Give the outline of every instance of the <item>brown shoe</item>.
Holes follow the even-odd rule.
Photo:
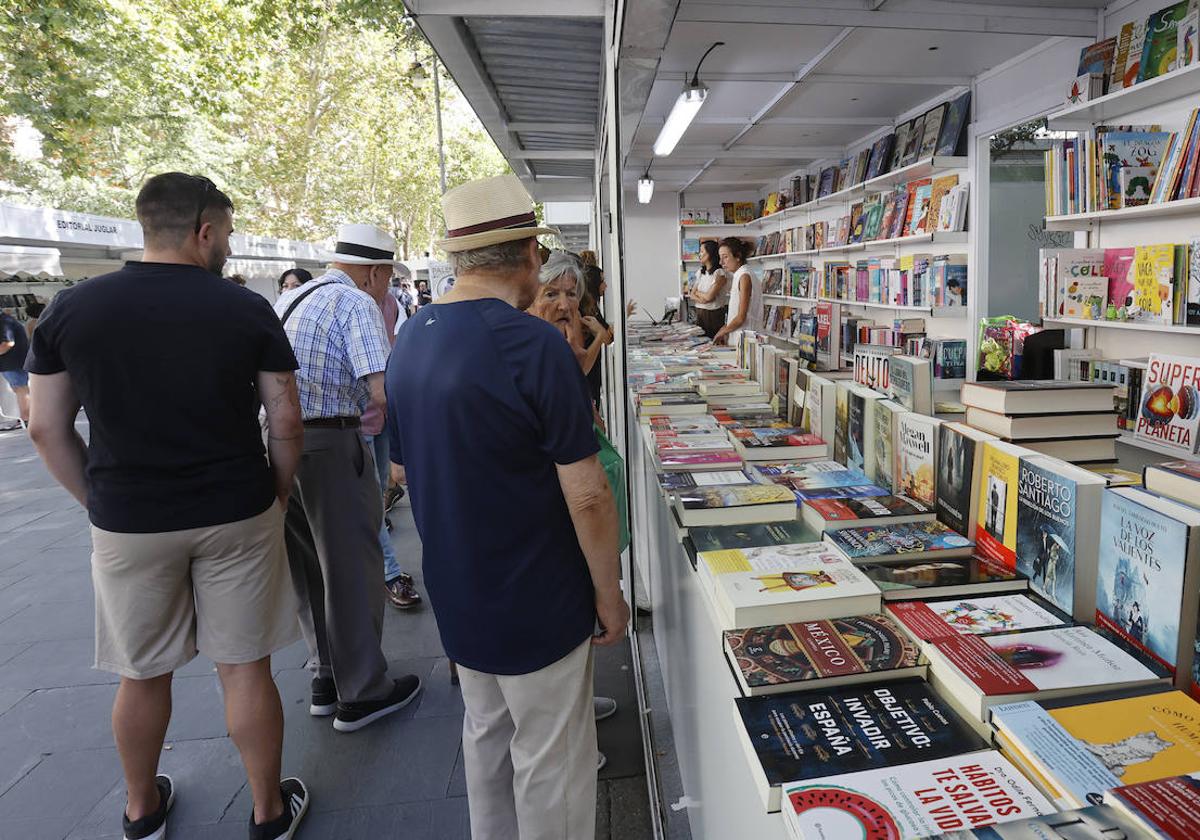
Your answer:
[[[385,590],[389,601],[393,607],[400,609],[409,609],[421,603],[421,596],[415,587],[414,580],[410,575],[403,573],[396,578],[389,582],[385,583]]]

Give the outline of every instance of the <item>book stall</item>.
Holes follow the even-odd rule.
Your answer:
[[[705,185],[708,167],[685,182],[678,195],[679,295],[696,285],[704,240],[742,239],[760,296],[732,347],[712,346],[684,314],[676,323],[626,323],[625,387],[635,565],[649,602],[683,796],[676,802],[695,838],[1200,838],[1200,323],[1200,3],[1134,3],[1105,7],[1097,36],[1048,41],[896,116],[888,126],[759,184]],[[1032,185],[1019,197],[1031,244],[990,234],[1013,207],[988,141],[1019,124],[1028,151],[1018,159]],[[780,124],[804,115],[779,108]]]

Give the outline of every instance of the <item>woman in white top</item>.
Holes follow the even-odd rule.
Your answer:
[[[731,278],[727,321],[714,337],[714,344],[735,344],[742,329],[756,329],[761,317],[761,289],[752,272],[745,264],[747,244],[733,236],[722,240],[719,247],[720,265]]]
[[[696,309],[696,324],[702,328],[706,337],[712,339],[726,322],[730,291],[729,276],[720,266],[720,258],[716,240],[705,240],[700,243],[700,258],[701,266],[695,287],[689,291],[688,297],[694,302]]]

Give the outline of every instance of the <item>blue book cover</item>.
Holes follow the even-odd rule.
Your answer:
[[[1103,492],[1097,590],[1097,625],[1110,630],[1152,656],[1174,672],[1177,656],[1189,528],[1183,523],[1140,504],[1119,490],[1109,489]]]
[[[789,782],[949,757],[987,747],[982,740],[922,679],[903,679],[879,686],[852,686],[844,688],[741,698],[735,700],[741,723],[771,787]]]
[[[1017,571],[1028,578],[1032,588],[1068,615],[1074,612],[1074,588],[1076,553],[1075,521],[1077,488],[1075,482],[1025,458],[1020,458],[1018,483],[1016,549]]]
[[[836,547],[852,560],[927,552],[937,553],[943,551],[961,553],[975,544],[971,541],[937,521],[928,521],[842,529],[825,533],[825,539]]]
[[[1069,732],[1040,705],[1032,701],[996,705],[992,708],[993,724],[1019,745],[1021,749],[1034,756],[1050,771],[1050,775],[1077,803],[1098,802],[1105,791],[1121,785],[1123,781],[1107,769],[1102,761]]]

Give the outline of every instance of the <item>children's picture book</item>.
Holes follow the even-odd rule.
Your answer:
[[[1055,807],[1006,759],[995,751],[967,752],[953,757],[925,760],[913,765],[855,772],[812,781],[799,781],[782,786],[783,819],[793,838],[827,838],[831,840],[912,840],[1032,818],[1056,813]]]
[[[1119,206],[1123,208],[1133,207],[1148,204],[1156,175],[1156,171],[1154,167],[1132,166],[1121,168],[1118,175],[1119,199]]]
[[[947,103],[940,103],[925,114],[921,141],[918,159],[924,159],[931,156],[935,153],[942,126],[947,112]]]
[[[735,698],[735,711],[752,770],[768,812],[779,811],[781,784],[873,768],[894,767],[925,760],[942,759],[985,747],[981,738],[921,679],[904,679],[882,686],[860,686],[757,697]]]
[[[1145,40],[1142,53],[1138,81],[1147,81],[1174,70],[1177,56],[1177,24],[1186,16],[1189,6],[1188,0],[1181,1],[1167,6],[1151,14],[1147,22]]]
[[[1107,294],[1108,301],[1117,311],[1118,318],[1124,320],[1126,311],[1133,305],[1133,276],[1131,272],[1135,248],[1105,248],[1102,274],[1108,278],[1109,284]]]
[[[1102,275],[1090,275],[1078,278],[1067,285],[1063,311],[1064,317],[1091,320],[1102,320],[1107,307],[1110,278]]]
[[[1135,437],[1188,455],[1196,453],[1200,427],[1200,357],[1191,357],[1151,354],[1145,372],[1140,409],[1135,428]]]
[[[1156,244],[1135,246],[1133,277],[1134,287],[1133,304],[1128,313],[1130,320],[1167,324],[1172,323],[1172,308],[1175,254],[1173,244]]]

